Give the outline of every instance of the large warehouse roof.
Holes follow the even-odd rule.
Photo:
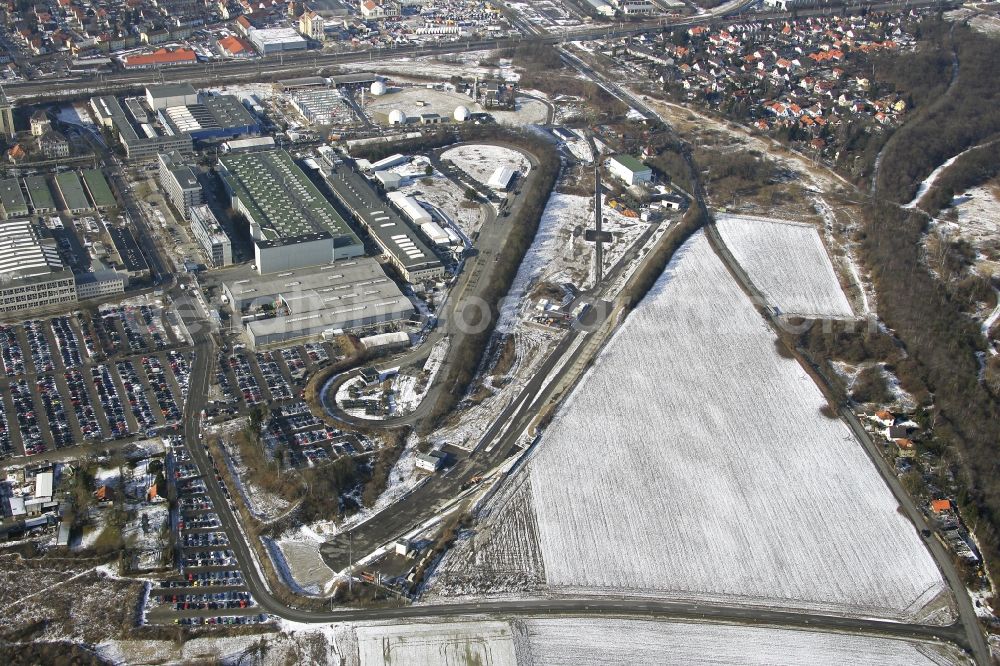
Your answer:
[[[64,270],[55,244],[42,242],[37,228],[27,219],[17,219],[0,222],[0,280],[5,281],[14,279],[48,274]]]
[[[440,262],[432,251],[420,239],[412,227],[383,200],[365,179],[356,172],[348,168],[341,168],[328,176],[328,182],[336,194],[355,215],[364,222],[371,233],[385,250],[390,252],[407,270],[427,265],[440,265]]]
[[[0,203],[2,203],[4,217],[13,217],[28,214],[28,207],[21,189],[19,180],[15,178],[0,180]]]
[[[353,243],[361,243],[348,225],[306,175],[294,162],[284,149],[244,154],[221,156],[222,175],[235,195],[261,228],[264,240],[274,242],[324,232],[336,237],[346,237]]]
[[[256,302],[272,304],[279,300],[289,308],[288,316],[248,322],[247,328],[252,338],[262,343],[314,334],[327,329],[350,329],[379,322],[402,319],[413,313],[413,305],[394,282],[387,277],[380,264],[372,258],[358,258],[322,266],[295,270],[267,276],[252,276],[226,283],[225,287],[236,311],[241,311]]]

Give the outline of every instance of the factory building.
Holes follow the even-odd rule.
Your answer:
[[[365,226],[390,262],[399,270],[405,280],[415,284],[444,277],[445,271],[442,263],[417,235],[416,231],[395,212],[389,204],[382,199],[365,178],[351,169],[343,167],[327,175],[327,181],[338,198],[357,220]]]
[[[198,205],[190,208],[191,231],[212,265],[217,268],[231,265],[233,261],[232,256],[232,245],[230,239],[211,210],[207,205]]]
[[[155,159],[158,153],[177,151],[184,154],[191,154],[193,150],[193,140],[189,134],[172,134],[161,128],[160,132],[148,121],[144,113],[140,119],[131,120],[118,100],[115,96],[100,96],[91,99],[90,106],[101,125],[110,128],[123,146],[127,159],[140,161]]]
[[[264,274],[326,264],[338,260],[361,256],[364,252],[363,243],[285,150],[226,155],[221,157],[218,169],[234,209],[247,219],[254,242],[257,271]]]
[[[185,219],[190,219],[190,209],[203,203],[203,196],[202,189],[192,169],[184,164],[182,156],[175,152],[158,155],[159,173],[158,171],[160,185],[177,211],[181,213]]]
[[[26,216],[29,212],[27,203],[24,197],[19,180],[15,178],[0,180],[0,206],[2,206],[2,213],[4,218],[10,218],[22,216]]]
[[[260,133],[260,123],[233,95],[198,94],[190,84],[147,86],[144,96],[119,99],[113,96],[94,97],[90,101],[91,108],[100,124],[111,129],[124,147],[127,158],[131,160],[153,160],[157,154],[175,151],[185,154],[193,153],[193,141],[219,140]]]
[[[259,122],[243,105],[238,98],[232,95],[201,94],[198,103],[168,107],[157,112],[157,117],[160,125],[169,128],[174,134],[187,134],[197,141],[206,141],[226,139],[247,135],[259,134],[261,129]]]
[[[307,40],[292,28],[271,28],[263,29],[251,28],[248,32],[247,37],[261,55],[268,55],[281,52],[303,50],[307,48]]]
[[[617,155],[610,158],[607,163],[608,170],[612,175],[621,180],[628,185],[634,185],[651,182],[652,178],[652,170],[646,165],[639,160],[629,155]]]
[[[145,97],[149,108],[155,111],[173,107],[189,105],[198,103],[198,93],[190,83],[147,86],[145,90]]]
[[[414,306],[374,259],[364,257],[321,266],[287,271],[275,275],[246,277],[223,284],[224,294],[234,312],[234,318],[244,322],[248,341],[255,347],[319,336],[328,331],[349,331],[406,320],[414,314]],[[278,316],[261,317],[274,313]]]
[[[410,220],[414,226],[419,227],[426,223],[432,222],[431,216],[415,199],[400,192],[390,192],[387,196],[388,200]]]
[[[0,222],[0,313],[20,312],[57,304],[77,302],[77,294],[73,272],[65,267],[60,259],[54,239],[43,237],[40,229],[28,219],[14,219]]]

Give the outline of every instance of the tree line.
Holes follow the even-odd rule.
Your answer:
[[[942,76],[940,58],[910,59],[905,60],[911,67],[928,62],[926,75],[937,83],[921,83],[920,72],[898,73],[911,87],[911,94],[941,95],[936,101],[926,104],[911,120],[896,131],[891,141],[886,144],[877,184],[880,194],[899,202],[909,201],[917,191],[918,184],[938,166],[954,155],[1000,134],[1000,69],[995,64],[1000,61],[1000,42],[989,38],[964,25],[955,25],[951,35],[935,34],[928,48],[937,48],[946,52],[953,46],[958,62],[957,78],[942,90],[941,81],[949,82],[950,76]]]
[[[985,382],[981,382],[977,353],[984,350],[984,342],[978,323],[963,313],[964,302],[933,276],[920,259],[927,217],[922,213],[903,209],[891,203],[877,202],[865,214],[861,244],[862,258],[871,271],[879,302],[880,316],[904,344],[906,355],[906,373],[897,372],[907,389],[915,383],[933,399],[931,414],[934,437],[939,448],[955,452],[966,491],[958,500],[966,515],[978,520],[977,533],[985,558],[995,562],[1000,554],[1000,458],[996,451],[1000,436],[1000,402]]]

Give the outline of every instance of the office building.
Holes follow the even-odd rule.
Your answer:
[[[207,205],[200,205],[189,208],[192,234],[199,244],[212,266],[217,267],[229,266],[233,263],[231,241],[213,213]]]
[[[190,219],[189,208],[203,204],[202,188],[191,168],[183,164],[183,157],[175,152],[158,155],[160,185],[175,209],[183,215],[185,219]]]

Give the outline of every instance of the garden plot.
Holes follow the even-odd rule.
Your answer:
[[[612,338],[546,432],[528,466],[547,583],[555,592],[587,590],[795,609],[906,621],[950,622],[950,594],[933,561],[864,452],[843,422],[823,415],[827,402],[808,374],[795,362],[777,354],[775,337],[711,249],[701,233],[679,252],[649,295]]]
[[[956,648],[945,644],[813,631],[690,622],[665,622],[599,618],[586,620],[545,618],[525,620],[528,647],[532,662],[549,666],[574,666],[584,660],[589,663],[599,663],[607,666],[672,663],[692,665],[704,664],[761,665],[782,664],[904,666],[923,664],[962,663],[965,659]]]
[[[429,664],[444,666],[456,666],[470,664],[482,664],[488,666],[517,666],[511,627],[507,622],[478,622],[411,624],[372,626],[360,626],[356,628],[356,633],[361,666],[423,666]]]
[[[833,317],[853,317],[853,312],[840,284],[816,227],[806,224],[746,216],[717,215],[717,226],[724,243],[753,283],[762,293],[770,305],[778,309],[780,313],[814,318]]]
[[[463,144],[445,151],[441,155],[441,161],[449,161],[479,183],[485,185],[498,167],[507,166],[519,173],[522,178],[527,175],[530,169],[529,159],[521,152],[505,147],[486,144]]]

